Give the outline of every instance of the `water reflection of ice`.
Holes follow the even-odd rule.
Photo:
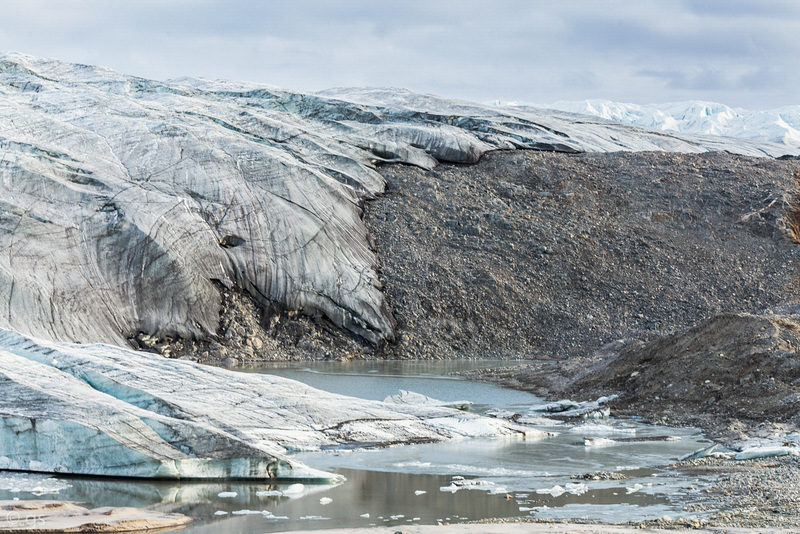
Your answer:
[[[0,471],[0,499],[4,499],[3,494],[7,493],[19,498],[21,493],[38,497],[57,494],[61,491],[71,487],[71,484],[65,480],[52,477],[47,475],[43,475],[24,473],[4,472]],[[6,495],[6,498],[11,495]]]
[[[589,421],[583,427],[570,423],[549,424],[548,420],[531,416],[532,427],[555,434],[542,440],[517,437],[468,440],[358,451],[299,453],[298,458],[314,466],[344,474],[348,481],[339,485],[262,484],[231,481],[203,482],[145,481],[86,478],[61,479],[49,476],[0,473],[0,498],[32,498],[43,492],[57,492],[57,498],[87,502],[95,506],[137,506],[184,513],[199,519],[184,531],[188,534],[261,533],[313,528],[330,528],[381,525],[386,527],[499,517],[582,518],[615,521],[652,518],[682,513],[672,496],[689,494],[703,488],[704,481],[655,468],[705,445],[701,435],[694,429],[668,429],[639,424],[634,420]],[[528,393],[508,390],[484,383],[435,378],[443,369],[418,364],[386,367],[372,361],[362,367],[349,364],[346,370],[329,364],[312,373],[290,367],[281,372],[320,388],[379,400],[405,389],[445,401],[473,400],[470,411],[503,417],[526,413],[543,400]],[[627,480],[577,481],[572,476],[598,471],[625,472]],[[608,447],[586,447],[586,439],[602,437],[614,441]],[[680,437],[672,441],[639,441],[652,436]]]

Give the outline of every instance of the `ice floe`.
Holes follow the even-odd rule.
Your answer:
[[[286,456],[289,450],[309,450],[346,445],[400,443],[423,440],[434,441],[478,436],[538,434],[508,422],[443,407],[414,404],[389,404],[330,394],[278,376],[239,373],[106,345],[79,345],[35,340],[10,331],[0,330],[0,447],[4,468],[59,473],[170,478],[252,478],[337,480],[342,477],[312,469]]]

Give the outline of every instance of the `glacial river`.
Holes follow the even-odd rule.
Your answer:
[[[0,499],[23,498],[54,498],[89,502],[93,506],[137,506],[184,513],[199,519],[182,533],[254,533],[353,526],[451,523],[493,517],[585,518],[612,522],[692,515],[682,511],[681,498],[700,492],[711,481],[658,468],[708,444],[697,430],[649,426],[629,419],[593,421],[579,425],[537,426],[558,435],[542,439],[506,438],[469,440],[371,450],[296,454],[305,463],[346,476],[346,482],[338,485],[276,485],[235,482],[205,483],[149,482],[91,478],[62,478],[0,472]],[[321,389],[379,401],[404,389],[445,401],[472,401],[471,411],[481,413],[502,410],[523,414],[543,400],[528,393],[446,376],[451,371],[502,364],[501,362],[335,362],[276,364],[245,371],[272,373],[292,378]],[[615,471],[628,475],[625,480],[581,481],[570,477],[596,471]],[[586,446],[584,437],[603,437],[618,441],[600,446]],[[654,436],[670,437],[669,441],[624,441]]]

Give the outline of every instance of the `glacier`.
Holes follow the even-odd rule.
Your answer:
[[[786,145],[713,136],[669,134],[615,123],[590,122],[568,114],[538,110],[507,110],[392,89],[335,89],[314,94],[293,92],[254,83],[183,78],[164,82],[143,79],[100,68],[9,53],[0,56],[0,249],[0,326],[48,340],[109,343],[122,346],[139,333],[161,337],[205,338],[217,331],[221,298],[215,282],[246,291],[262,306],[277,305],[311,315],[319,315],[375,344],[393,340],[395,325],[378,277],[371,239],[360,217],[362,203],[385,190],[377,165],[393,161],[431,169],[439,161],[473,163],[489,150],[524,148],[567,152],[637,150],[696,152],[715,150],[758,156],[780,156],[787,152]]]
[[[496,101],[496,105],[505,108],[520,108],[549,109],[601,118],[617,122],[645,127],[660,131],[674,133],[704,134],[761,140],[782,144],[791,149],[800,148],[800,105],[790,106],[768,110],[749,110],[731,107],[720,103],[701,101],[687,101],[645,105],[615,102],[609,100],[594,99],[581,101],[559,101],[549,104],[532,104]]]
[[[510,423],[440,406],[416,404],[395,404],[364,400],[328,393],[282,377],[236,372],[103,344],[72,344],[36,340],[8,330],[0,330],[0,463],[0,469],[68,474],[187,479],[225,478],[248,479],[289,479],[336,481],[339,477],[307,466],[291,458],[292,451],[439,441],[482,436],[537,436],[545,434]]]
[[[157,82],[101,68],[9,53],[0,55],[0,415],[0,469],[78,474],[170,478],[276,478],[330,480],[332,476],[291,459],[291,451],[338,447],[355,447],[534,432],[504,421],[480,417],[431,403],[382,403],[337,396],[277,377],[237,373],[130,350],[127,341],[138,334],[205,339],[219,331],[221,301],[219,285],[247,292],[258,303],[322,317],[374,344],[392,341],[396,324],[382,291],[372,239],[361,218],[363,203],[385,191],[380,164],[401,163],[431,169],[441,162],[474,163],[491,150],[529,149],[568,152],[649,151],[697,152],[724,151],[763,158],[800,153],[787,145],[760,140],[665,132],[555,111],[498,108],[394,89],[360,88],[301,93],[255,83],[187,78]]]

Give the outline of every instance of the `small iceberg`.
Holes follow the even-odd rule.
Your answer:
[[[794,447],[782,446],[775,447],[756,447],[745,449],[735,455],[735,460],[744,460],[769,457],[775,457],[791,455],[796,456],[800,455],[800,450]]]
[[[592,401],[578,402],[565,399],[541,405],[533,406],[530,411],[556,415],[559,417],[582,417],[586,419],[607,419],[610,415],[610,409],[605,405],[619,398],[618,395],[599,397],[596,401]]]
[[[491,493],[502,493],[506,492],[506,489],[490,481],[478,480],[469,480],[459,476],[454,476],[449,486],[440,487],[440,492],[449,492],[454,493],[460,490],[480,490],[487,491]]]
[[[644,488],[643,484],[638,483],[631,487],[626,487],[626,493],[629,494],[635,493]]]
[[[558,497],[562,495],[566,492],[565,488],[559,485],[557,485],[551,488],[539,489],[535,490],[537,494],[548,494],[554,497]]]
[[[635,434],[637,430],[633,427],[619,426],[615,425],[592,423],[583,423],[570,428],[570,432],[599,435],[618,434]]]
[[[689,461],[704,458],[711,455],[717,449],[718,445],[715,443],[710,446],[696,450],[697,451],[692,452],[678,458],[679,461]]]
[[[470,401],[442,401],[417,393],[404,390],[400,390],[400,394],[387,396],[383,402],[388,404],[401,405],[426,406],[431,406],[451,408],[463,411],[468,411],[470,406],[474,403]]]
[[[616,444],[616,441],[608,438],[602,437],[584,437],[584,447],[603,447]]]

